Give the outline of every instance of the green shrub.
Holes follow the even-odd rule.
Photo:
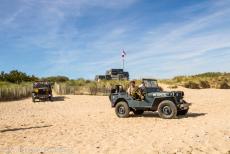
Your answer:
[[[51,77],[47,77],[40,79],[42,80],[52,82],[64,82],[69,81],[69,78],[65,76],[49,76]]]
[[[176,85],[170,85],[172,86],[168,86],[168,88],[173,89],[175,89],[179,87]]]
[[[219,89],[230,89],[230,88],[229,84],[225,81],[220,81],[222,82],[218,82],[216,85],[216,88]]]
[[[175,77],[171,80],[173,80],[178,83],[183,81],[187,78],[184,76],[179,76]]]
[[[196,83],[192,81],[191,81],[184,83],[184,85],[183,86],[187,88],[194,89],[200,89],[199,84]]]
[[[230,73],[211,72],[210,72],[206,73],[204,73],[196,75],[190,76],[178,76],[173,78],[173,79],[162,80],[159,82],[164,83],[170,85],[181,85],[188,88],[193,88],[197,89],[198,87],[201,88],[228,88],[228,85],[230,85]]]
[[[0,81],[15,83],[20,84],[18,83],[26,82],[30,82],[38,80],[38,78],[34,76],[35,75],[30,76],[23,72],[21,72],[17,70],[13,70],[8,73],[3,72],[5,71],[1,71],[0,76]]]
[[[199,81],[199,84],[200,88],[206,89],[204,88],[210,88],[211,87],[208,81]]]

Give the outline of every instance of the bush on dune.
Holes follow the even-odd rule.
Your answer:
[[[64,82],[69,81],[69,78],[65,76],[51,76],[49,77],[42,78],[40,79],[44,81],[55,82]]]
[[[38,80],[38,78],[34,76],[35,75],[30,76],[23,72],[17,70],[13,70],[8,73],[5,73],[3,70],[0,74],[0,81],[7,82],[15,83],[19,84],[23,82],[32,82]]]
[[[168,87],[168,88],[173,89],[175,89],[179,87],[176,85],[171,85],[169,86]]]
[[[216,84],[215,88],[220,89],[230,89],[230,88],[229,84],[225,81],[223,81],[216,83]]]
[[[197,74],[199,75],[185,76],[178,76],[171,79],[163,80],[161,80],[161,82],[166,84],[173,85],[180,85],[187,88],[196,89],[212,88],[223,89],[229,89],[230,83],[230,73],[211,72],[206,72],[208,73]]]
[[[191,81],[184,83],[184,85],[183,86],[187,88],[194,89],[200,89],[199,84],[196,83],[192,81]]]
[[[206,88],[210,88],[211,87],[208,81],[199,81],[199,84],[200,88],[205,89]]]

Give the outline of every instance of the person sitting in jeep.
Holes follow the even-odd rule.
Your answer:
[[[142,81],[140,85],[139,86],[140,89],[144,92],[144,91],[146,87],[144,82]]]
[[[135,85],[135,81],[130,81],[130,84],[128,90],[127,88],[127,93],[135,99],[140,100],[144,100],[144,96],[141,89]]]

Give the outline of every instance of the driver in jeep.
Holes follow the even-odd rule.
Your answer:
[[[144,96],[141,88],[140,88],[135,85],[135,81],[130,81],[130,84],[128,90],[127,88],[127,93],[135,99],[140,100],[144,100]]]

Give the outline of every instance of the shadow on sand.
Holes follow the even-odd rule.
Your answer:
[[[187,115],[183,116],[177,116],[180,118],[191,118],[189,117],[193,118],[200,117],[200,116],[204,116],[208,113],[188,113]]]
[[[44,102],[52,102],[65,101],[65,98],[67,97],[63,96],[53,96],[52,99],[52,101],[46,100],[47,99],[41,100],[36,100],[35,103]]]
[[[46,125],[42,126],[36,126],[32,127],[20,128],[13,128],[0,130],[1,133],[8,132],[16,131],[23,130],[33,129],[42,128],[50,127],[53,125]]]
[[[65,96],[54,96],[56,97],[52,97],[52,101],[64,101],[65,100]]]
[[[149,118],[147,117],[152,118],[160,118],[157,112],[145,112],[141,115],[137,115],[131,114],[130,115],[131,118],[140,117],[145,117]],[[181,115],[177,116],[176,120],[177,119],[190,118],[194,118],[202,116],[204,116],[208,113],[189,113],[191,112],[187,113],[188,114],[183,116]]]

